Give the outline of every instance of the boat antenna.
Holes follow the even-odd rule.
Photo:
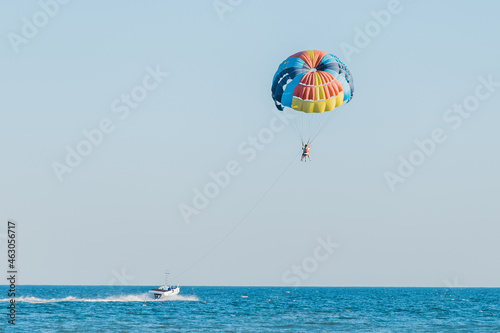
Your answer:
[[[167,271],[165,271],[165,285],[168,285],[168,277],[170,273]]]

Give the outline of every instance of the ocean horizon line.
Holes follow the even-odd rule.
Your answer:
[[[270,285],[187,285],[179,284],[180,286],[187,287],[207,287],[211,288],[215,287],[234,288],[375,288],[373,289],[382,288],[416,288],[425,289],[429,288],[440,289],[500,289],[500,286],[292,286]],[[64,287],[144,287],[157,286],[159,283],[152,283],[154,284],[122,285],[94,284],[17,284],[17,286],[36,287],[40,286],[57,287],[57,286]],[[6,284],[0,284],[0,287],[10,287]],[[171,285],[178,285],[176,282]]]

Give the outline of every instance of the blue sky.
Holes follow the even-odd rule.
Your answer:
[[[35,19],[44,20],[40,2],[3,3],[1,14],[0,82],[2,95],[0,113],[1,188],[0,195],[0,243],[9,218],[18,221],[20,282],[26,284],[155,284],[162,281],[165,268],[183,285],[288,285],[363,286],[498,286],[500,271],[496,263],[500,245],[499,208],[499,164],[498,106],[500,101],[500,42],[497,4],[449,0],[431,4],[420,1],[366,1],[360,2],[312,1],[305,7],[300,1],[151,1],[144,3],[129,1],[72,1],[58,6],[32,37],[23,37],[23,26]],[[252,159],[237,149],[269,127],[279,116],[270,95],[271,80],[280,62],[291,54],[310,48],[338,54],[354,75],[355,96],[323,130],[311,149],[312,163],[291,162],[301,146],[290,128],[273,132],[273,136]],[[212,182],[211,174],[225,169],[230,162],[237,167],[228,184],[187,224],[178,207],[192,204],[196,192]],[[53,168],[54,162],[65,164],[68,146],[73,150],[86,139],[82,131],[93,131],[107,118],[113,129],[60,181]],[[445,138],[426,156],[415,142],[429,140],[437,128]],[[422,158],[406,178],[397,173],[402,159]],[[134,92],[148,94],[135,107],[127,107],[121,98]],[[388,173],[401,177],[391,186],[386,179]],[[15,46],[13,33],[26,41]],[[117,106],[128,108],[129,113],[115,112]],[[336,245],[327,249],[320,246],[326,242]],[[145,82],[155,88],[141,90]],[[468,110],[459,114],[453,106]],[[157,71],[157,82],[150,74]]]

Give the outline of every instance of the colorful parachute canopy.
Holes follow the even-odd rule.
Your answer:
[[[350,101],[353,96],[354,88],[351,73],[340,59],[334,55],[321,51],[311,50],[296,53],[282,62],[274,76],[272,86],[272,96],[278,109],[283,111],[285,106],[306,113],[322,113],[326,111],[330,111],[339,106]]]

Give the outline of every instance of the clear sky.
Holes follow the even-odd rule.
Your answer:
[[[23,284],[121,284],[152,285],[162,282],[165,269],[182,285],[453,286],[500,286],[499,164],[500,44],[499,4],[492,1],[316,1],[99,1],[3,1],[0,13],[0,213],[1,268],[6,270],[6,231],[8,218],[17,221],[19,282]],[[311,163],[299,162],[300,143],[290,128],[282,129],[270,92],[271,79],[280,62],[291,54],[308,49],[326,50],[339,56],[354,75],[355,92],[352,102],[344,106],[314,142]],[[214,192],[204,200],[195,195],[207,186]],[[180,209],[188,206],[197,213],[185,218]],[[88,156],[67,157],[79,149]],[[233,173],[225,178],[218,172],[227,168]],[[217,186],[210,174],[222,177]],[[259,134],[269,136],[255,144]],[[83,132],[94,137],[92,144]]]

